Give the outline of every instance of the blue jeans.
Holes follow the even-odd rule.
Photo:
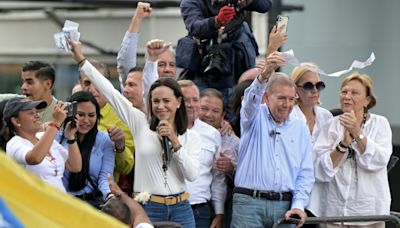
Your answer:
[[[151,220],[153,222],[172,221],[181,224],[185,228],[195,228],[195,222],[192,210],[188,200],[184,201],[174,205],[167,205],[154,202],[148,201],[143,207],[145,211]]]
[[[272,225],[280,219],[284,217],[285,213],[289,210],[291,205],[291,201],[275,201],[256,198],[243,194],[238,193],[234,193],[233,198],[233,210],[231,226],[233,228],[241,228],[245,227],[247,228],[252,227],[256,228],[263,227],[272,227]],[[285,225],[281,225],[278,227],[295,227],[291,224],[287,224]]]
[[[211,205],[206,203],[207,204],[203,204],[197,207],[192,208],[195,220],[196,226],[196,228],[206,228],[210,227],[211,223],[211,219],[213,216],[213,210]]]

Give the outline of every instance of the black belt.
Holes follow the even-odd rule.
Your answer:
[[[208,206],[206,207],[210,207],[211,203],[212,202],[206,201],[208,202],[196,204],[192,204],[191,206],[193,210],[203,207]]]
[[[291,201],[293,197],[293,196],[291,192],[285,192],[281,193],[277,192],[263,191],[248,189],[247,188],[235,187],[233,191],[233,193],[239,193],[247,195],[252,196],[255,198],[260,198],[270,200],[289,201]]]

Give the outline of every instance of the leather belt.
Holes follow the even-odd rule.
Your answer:
[[[233,191],[233,193],[239,193],[247,195],[252,196],[255,198],[267,199],[268,200],[287,201],[291,201],[293,197],[293,194],[290,192],[285,192],[281,193],[279,192],[263,191],[248,189],[247,188],[235,187]]]
[[[208,207],[210,207],[211,203],[211,202],[208,201],[204,203],[194,204],[191,205],[192,209],[194,209],[194,210],[199,208],[207,206]]]
[[[152,202],[168,205],[174,205],[178,203],[182,202],[189,199],[189,193],[186,192],[171,196],[165,196],[151,195],[149,200]]]

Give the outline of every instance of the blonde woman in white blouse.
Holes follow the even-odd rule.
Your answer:
[[[320,102],[320,93],[326,86],[324,82],[320,80],[320,75],[312,70],[317,70],[318,68],[315,64],[311,63],[301,63],[300,66],[294,68],[291,75],[292,80],[294,81],[297,87],[296,90],[298,97],[297,101],[297,105],[293,107],[292,114],[298,118],[302,119],[306,122],[309,129],[313,144],[314,144],[317,136],[320,129],[327,121],[333,117],[331,113],[327,110],[319,106]]]
[[[344,113],[330,120],[321,130],[314,145],[316,185],[312,191],[310,209],[316,216],[357,216],[380,215],[389,215],[391,199],[386,168],[392,152],[392,134],[388,120],[382,116],[370,113],[370,109],[376,105],[376,98],[370,76],[354,73],[342,81],[340,95],[340,104]],[[385,227],[384,222],[359,222],[349,224],[345,223],[346,227]],[[329,224],[328,227],[340,227],[335,224]]]

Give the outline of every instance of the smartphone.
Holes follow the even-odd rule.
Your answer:
[[[277,18],[276,24],[278,31],[280,31],[282,33],[286,33],[288,29],[288,25],[289,17],[287,16],[278,15]]]
[[[67,111],[67,119],[71,121],[71,127],[74,128],[76,127],[76,124],[75,117],[77,113],[77,102],[75,101],[71,102],[67,102],[67,104],[65,108]]]

